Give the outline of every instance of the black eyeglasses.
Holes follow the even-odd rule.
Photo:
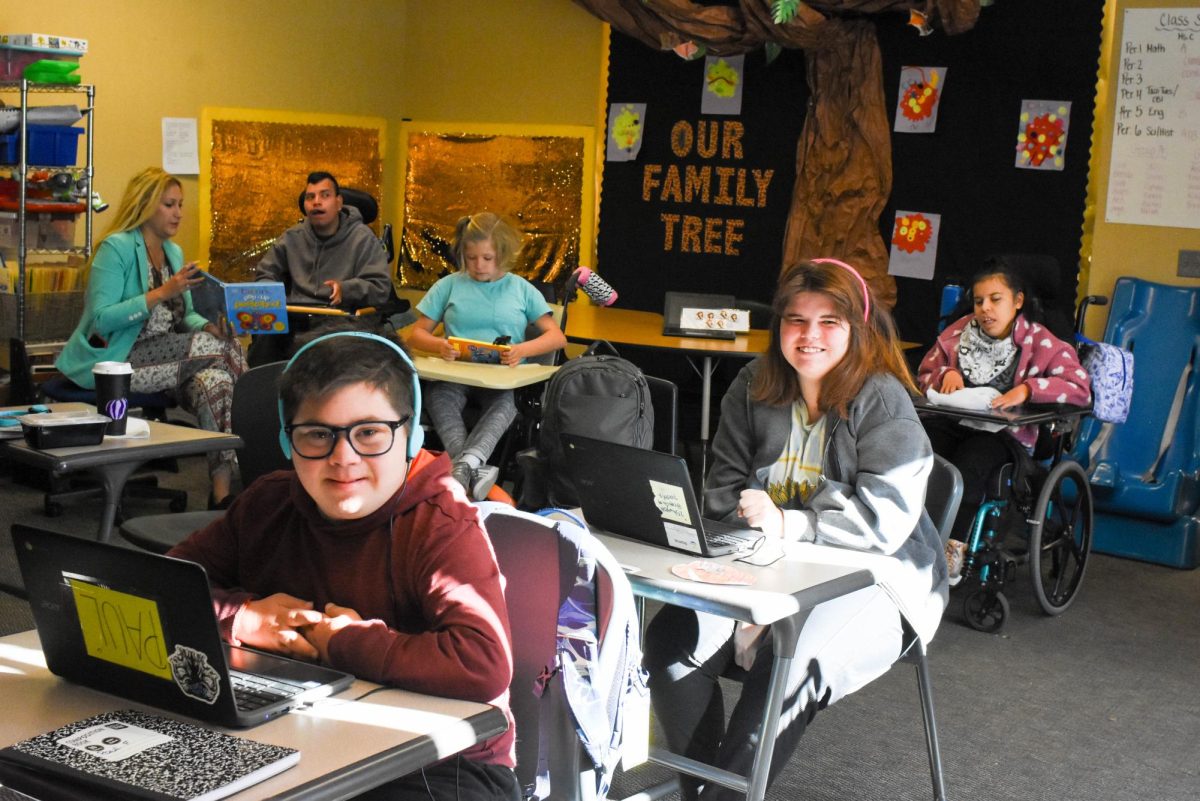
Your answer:
[[[336,446],[339,435],[345,434],[347,441],[356,453],[364,457],[380,456],[390,451],[394,443],[396,430],[409,422],[411,415],[406,415],[398,421],[364,421],[348,426],[330,426],[318,424],[297,424],[283,427],[295,453],[302,458],[321,459],[328,457]]]

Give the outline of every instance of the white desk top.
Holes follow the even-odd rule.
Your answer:
[[[361,701],[352,700],[379,686],[358,680],[349,689],[306,710],[291,713],[251,729],[223,729],[231,734],[301,750],[300,764],[229,798],[237,801],[271,798],[345,798],[454,754],[504,730],[504,714],[490,705],[429,696],[390,688]],[[47,671],[35,630],[0,638],[0,693],[5,709],[0,718],[0,748],[95,714],[125,708],[150,708],[61,680]]]
[[[860,567],[810,561],[792,552],[770,566],[759,567],[736,561],[733,555],[717,558],[712,561],[732,564],[757,578],[756,584],[748,586],[706,584],[676,577],[670,570],[672,566],[693,561],[700,557],[634,541],[616,535],[594,532],[624,568],[635,594],[675,605],[722,615],[758,624],[768,624],[809,609],[820,603],[872,585],[876,581],[871,571]]]
[[[490,389],[511,390],[548,380],[558,370],[557,366],[526,363],[510,367],[510,366],[458,361],[448,361],[437,357],[417,355],[413,360],[419,375],[422,379],[444,381]]]

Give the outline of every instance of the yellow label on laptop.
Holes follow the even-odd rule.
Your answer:
[[[680,327],[685,329],[700,330],[717,330],[737,332],[747,332],[750,328],[750,313],[746,310],[725,308],[721,309],[706,309],[685,307],[682,311],[680,318]]]
[[[71,587],[87,653],[92,657],[170,680],[173,676],[167,658],[165,642],[157,605],[154,601],[103,587],[71,577],[68,582]]]
[[[687,525],[692,524],[688,510],[686,498],[682,488],[675,485],[648,479],[655,505],[663,519]]]

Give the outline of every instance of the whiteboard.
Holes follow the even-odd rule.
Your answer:
[[[1200,8],[1125,9],[1113,114],[1112,145],[1106,209],[1106,222],[1200,229]]]

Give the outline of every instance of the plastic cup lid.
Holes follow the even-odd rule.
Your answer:
[[[132,374],[132,369],[131,363],[126,362],[106,361],[96,362],[91,371],[95,374],[108,374],[115,375]]]

